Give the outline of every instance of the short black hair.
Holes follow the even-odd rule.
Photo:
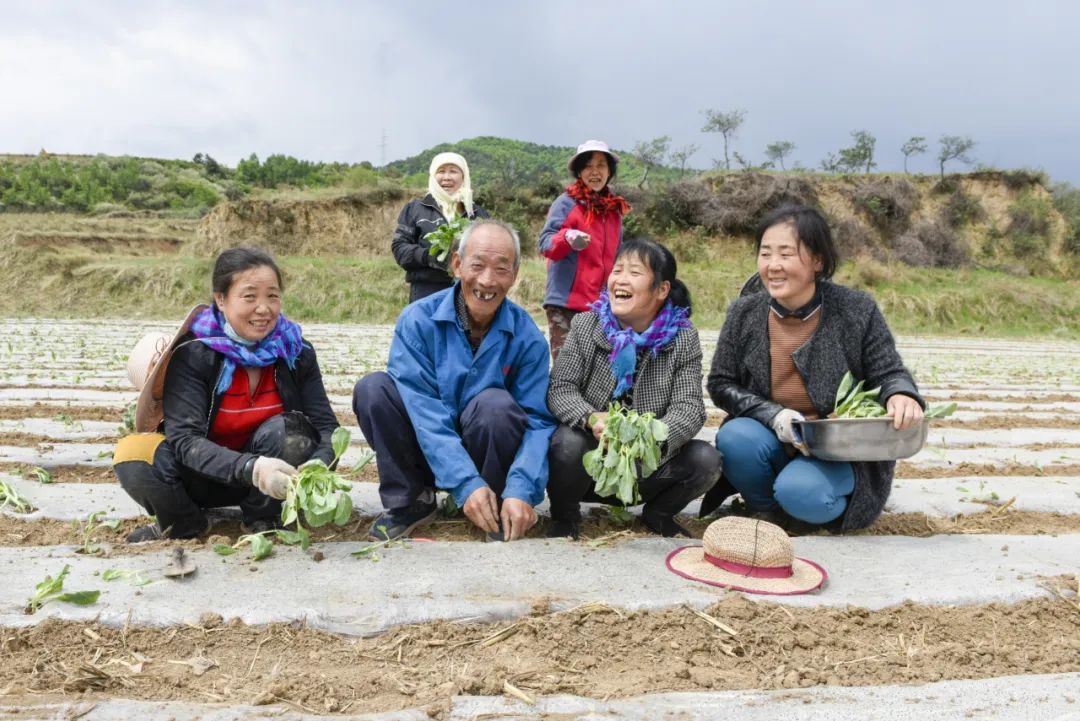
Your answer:
[[[590,151],[592,152],[583,153],[573,158],[570,168],[575,179],[579,178],[585,167],[592,159],[593,154],[598,153],[603,155],[606,159],[609,172],[608,184],[614,179],[617,173],[618,161],[609,153],[602,151]]]
[[[267,252],[259,248],[251,247],[236,247],[223,250],[216,258],[212,274],[212,292],[227,295],[236,274],[257,267],[269,267],[274,271],[277,278],[279,289],[284,289],[282,275],[272,256]]]
[[[624,240],[618,247],[614,262],[627,255],[636,255],[653,273],[652,289],[657,289],[665,280],[670,283],[669,299],[673,305],[686,308],[688,317],[692,311],[690,292],[684,282],[677,278],[677,262],[673,254],[667,247],[655,240],[644,236],[636,236]]]
[[[839,253],[834,243],[829,225],[822,213],[813,207],[801,205],[784,205],[768,213],[761,221],[757,229],[755,239],[755,250],[760,251],[763,236],[769,228],[783,224],[791,224],[794,229],[798,242],[822,261],[822,270],[815,275],[818,280],[830,279],[835,272],[840,262]]]

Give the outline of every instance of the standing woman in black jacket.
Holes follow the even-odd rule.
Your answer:
[[[411,200],[401,211],[392,242],[392,250],[395,260],[406,272],[406,280],[410,286],[409,299],[410,303],[449,287],[454,283],[449,269],[449,255],[442,261],[429,253],[430,244],[424,237],[441,226],[461,217],[470,219],[491,217],[484,209],[474,205],[469,168],[464,158],[456,153],[438,153],[432,160],[429,168],[428,193],[424,198]]]
[[[815,208],[789,205],[772,212],[761,222],[756,235],[758,274],[728,310],[707,381],[709,396],[728,416],[716,436],[716,446],[723,455],[723,478],[703,500],[703,515],[719,505],[726,496],[738,491],[752,512],[780,511],[803,522],[852,530],[870,525],[882,511],[890,491],[895,462],[830,462],[808,457],[793,429],[794,420],[824,418],[833,410],[836,393],[847,371],[870,388],[881,387],[879,398],[899,429],[921,422],[925,404],[901,359],[882,314],[870,295],[830,282],[839,259],[826,220]]]
[[[327,397],[313,347],[302,338],[300,327],[282,314],[282,278],[271,255],[254,248],[231,248],[217,257],[212,276],[213,305],[196,308],[150,372],[140,395],[136,413],[136,433],[121,440],[114,457],[114,469],[125,491],[156,519],[156,523],[134,530],[127,541],[196,537],[210,529],[203,509],[239,505],[245,532],[261,532],[277,526],[289,481],[299,464],[315,457],[329,464],[334,457],[330,438],[338,424]]]

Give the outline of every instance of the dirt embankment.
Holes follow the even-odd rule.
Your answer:
[[[200,222],[194,249],[211,253],[227,247],[243,244],[256,244],[278,255],[387,255],[398,215],[406,197],[403,190],[393,189],[383,192],[358,193],[315,199],[300,199],[244,200],[219,204]]]

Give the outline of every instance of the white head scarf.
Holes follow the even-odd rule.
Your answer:
[[[435,200],[443,214],[449,222],[454,220],[458,214],[457,209],[458,201],[464,205],[466,216],[473,216],[473,196],[469,169],[464,157],[456,153],[448,152],[438,153],[432,160],[429,169],[428,190]],[[448,193],[440,187],[435,178],[435,174],[439,167],[446,164],[451,164],[460,168],[463,174],[463,181],[461,187],[453,194]]]

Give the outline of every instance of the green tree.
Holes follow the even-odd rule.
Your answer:
[[[730,142],[736,137],[737,133],[745,118],[746,111],[739,109],[727,112],[710,109],[703,110],[706,120],[701,132],[717,132],[722,135],[724,151],[724,162],[725,170],[730,170],[729,147]]]
[[[942,135],[939,141],[940,145],[938,157],[941,179],[944,180],[945,163],[951,160],[957,160],[966,164],[970,164],[975,161],[967,154],[976,146],[975,140],[965,136]]]
[[[784,163],[784,158],[789,155],[795,150],[796,146],[792,141],[777,141],[766,146],[765,154],[768,161],[775,164],[779,164],[781,170],[786,170]]]
[[[901,146],[901,151],[904,156],[904,172],[907,173],[908,171],[907,163],[910,156],[925,153],[928,148],[925,136],[913,136]]]
[[[695,144],[690,144],[673,150],[669,153],[669,159],[679,170],[679,178],[684,177],[689,158],[695,154],[699,150],[699,146]]]
[[[839,166],[846,172],[855,172],[862,168],[866,174],[877,164],[873,161],[876,139],[870,132],[863,130],[857,130],[850,133],[855,142],[852,147],[841,149],[839,153]]]
[[[667,156],[671,140],[670,136],[665,135],[646,141],[640,141],[636,143],[632,151],[633,156],[643,166],[644,171],[638,184],[639,188],[643,187],[651,169],[663,163],[665,157]]]

